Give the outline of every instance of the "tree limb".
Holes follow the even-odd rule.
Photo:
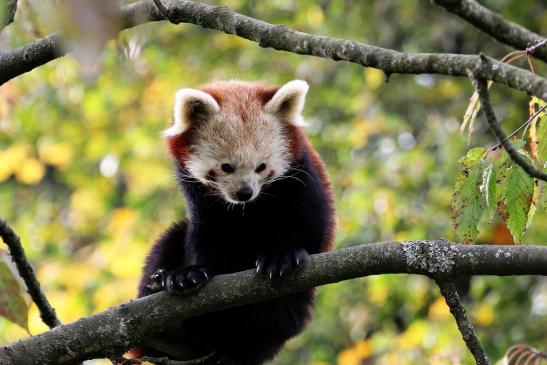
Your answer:
[[[16,0],[3,0],[3,5],[1,9],[0,10],[0,31],[2,31],[4,27],[8,25],[14,21],[15,14],[17,10],[18,1]]]
[[[433,0],[433,2],[458,16],[489,35],[500,42],[511,46],[517,49],[522,50],[546,40],[546,38],[504,18],[503,16],[481,5],[476,0]],[[544,42],[543,46],[536,49],[529,53],[547,63],[547,48]]]
[[[482,77],[547,100],[547,80],[528,71],[490,59],[486,67],[481,64],[479,56],[473,55],[422,53],[406,53],[384,48],[372,46],[349,40],[309,34],[292,30],[282,25],[275,25],[242,15],[223,7],[182,0],[170,0],[164,2],[167,17],[174,23],[191,23],[241,37],[257,43],[262,47],[336,60],[341,60],[379,69],[389,75],[394,73],[407,74],[420,74],[425,73],[466,76],[468,70],[472,70]],[[60,33],[55,33],[25,46],[0,55],[0,85],[17,76],[65,54],[67,50],[62,47]],[[152,0],[141,1],[122,7],[122,29],[146,22],[164,19]]]
[[[490,365],[491,363],[486,354],[484,349],[475,333],[475,331],[466,314],[464,305],[463,304],[452,281],[436,280],[437,284],[452,314],[456,321],[459,330],[465,343],[475,359],[477,365]]]
[[[251,270],[215,277],[199,291],[186,296],[173,296],[163,292],[125,303],[94,315],[55,328],[49,331],[17,342],[7,347],[0,348],[0,362],[14,365],[34,363],[47,364],[72,364],[91,358],[117,355],[138,344],[158,330],[180,325],[183,320],[209,312],[265,300],[318,286],[364,276],[391,273],[411,273],[431,276],[439,280],[457,275],[547,275],[547,247],[529,246],[459,245],[443,240],[367,244],[314,255],[306,265],[289,280],[270,282]]]
[[[50,304],[47,298],[41,289],[40,284],[36,277],[34,270],[27,259],[19,238],[4,220],[0,219],[0,236],[8,247],[13,262],[15,263],[19,273],[24,282],[28,292],[33,301],[39,309],[40,315],[44,323],[50,328],[60,325],[61,323],[57,317],[54,309]]]
[[[477,78],[476,75],[471,74],[470,76],[479,96],[480,102],[488,123],[491,129],[512,160],[525,170],[524,171],[530,176],[547,182],[547,173],[538,170],[517,151],[515,149],[510,142],[507,136],[499,124],[491,104],[487,87],[487,82],[482,78]]]

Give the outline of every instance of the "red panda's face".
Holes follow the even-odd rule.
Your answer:
[[[287,171],[292,161],[291,144],[286,125],[299,126],[305,125],[300,116],[308,86],[304,81],[292,81],[278,90],[272,89],[271,96],[266,100],[258,95],[265,86],[238,82],[228,82],[211,85],[205,88],[209,93],[203,91],[188,89],[181,90],[177,93],[173,126],[165,132],[173,155],[186,169],[191,176],[210,188],[219,196],[227,202],[237,204],[248,203],[258,197],[263,187],[281,178]]]

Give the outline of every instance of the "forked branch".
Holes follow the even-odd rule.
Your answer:
[[[449,280],[436,280],[442,294],[449,308],[451,313],[455,319],[459,330],[465,343],[475,359],[477,365],[490,365],[491,363],[487,356],[485,351],[480,342],[471,323],[468,318],[464,307],[453,282]]]
[[[491,104],[489,94],[487,88],[487,83],[485,79],[479,76],[479,77],[471,73],[470,77],[479,96],[481,107],[483,110],[487,121],[491,129],[512,160],[525,170],[529,176],[540,179],[547,182],[547,173],[544,172],[537,169],[528,161],[513,147],[504,131],[501,128]]]
[[[125,303],[102,312],[56,328],[52,330],[17,342],[7,347],[0,348],[0,364],[10,364],[14,365],[34,363],[49,364],[73,364],[91,358],[117,356],[128,348],[142,342],[158,329],[166,330],[186,319],[210,312],[269,299],[318,286],[364,276],[391,273],[410,273],[426,275],[433,277],[450,277],[457,275],[547,275],[547,247],[531,246],[459,245],[444,240],[375,243],[341,249],[331,252],[313,255],[308,263],[289,280],[270,282],[252,270],[215,277],[199,291],[186,296],[173,296],[163,292]]]

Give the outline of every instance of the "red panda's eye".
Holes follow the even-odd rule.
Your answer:
[[[222,171],[226,172],[227,173],[233,173],[235,170],[235,168],[231,165],[227,163],[223,163],[221,166]]]
[[[266,166],[266,164],[265,163],[261,163],[255,170],[256,173],[259,173],[265,170]]]

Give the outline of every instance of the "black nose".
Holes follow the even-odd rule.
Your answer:
[[[248,201],[253,195],[253,190],[248,186],[244,186],[236,192],[236,196],[239,201]]]

